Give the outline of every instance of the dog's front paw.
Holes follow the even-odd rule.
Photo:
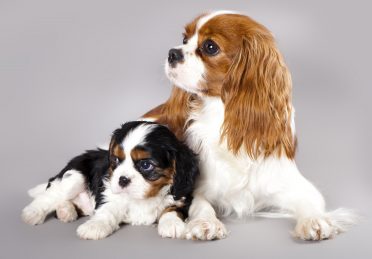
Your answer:
[[[338,234],[338,232],[337,228],[333,226],[329,220],[323,217],[318,217],[320,218],[309,218],[299,219],[293,233],[294,236],[303,240],[307,240],[312,241],[322,240],[332,238],[336,235]]]
[[[77,235],[82,239],[93,240],[97,240],[102,239],[108,236],[113,233],[116,229],[114,229],[108,224],[102,221],[96,220],[89,220],[83,224],[78,227],[77,231]]]
[[[183,238],[186,226],[182,219],[177,216],[176,212],[168,212],[161,217],[158,224],[158,233],[161,237],[166,238]]]
[[[74,221],[78,218],[78,215],[73,203],[69,202],[70,201],[65,201],[57,206],[56,213],[58,219],[66,223]]]
[[[201,240],[207,240],[222,239],[226,237],[228,233],[226,228],[223,223],[216,218],[212,218],[208,219],[204,218],[200,218],[198,219],[194,219],[189,222],[188,223],[186,229],[186,239]]]
[[[36,225],[41,224],[44,222],[47,215],[43,210],[35,206],[30,205],[26,207],[25,207],[22,212],[22,218],[25,223],[32,225]]]

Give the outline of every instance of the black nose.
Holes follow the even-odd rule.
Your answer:
[[[169,51],[168,60],[169,64],[173,66],[175,65],[179,62],[183,61],[184,57],[181,49],[172,49]]]
[[[125,187],[132,181],[128,178],[124,176],[120,176],[119,179],[119,185],[124,188]]]

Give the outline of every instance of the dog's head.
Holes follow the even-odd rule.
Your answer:
[[[139,199],[154,197],[164,192],[170,191],[175,200],[188,197],[192,192],[195,178],[198,174],[198,164],[196,156],[187,146],[180,142],[170,130],[166,127],[155,123],[140,121],[124,123],[122,127],[114,131],[110,144],[109,154],[110,160],[111,188],[114,193],[125,193],[132,198]]]
[[[276,46],[273,36],[265,27],[246,16],[232,12],[220,11],[199,16],[185,27],[183,45],[171,49],[165,66],[166,74],[173,84],[189,93],[200,97],[211,96],[221,98],[224,104],[225,110],[224,122],[222,130],[222,137],[227,139],[228,147],[236,154],[243,146],[251,157],[256,157],[261,154],[268,154],[274,150],[286,152],[291,158],[294,154],[294,140],[290,126],[292,113],[291,100],[291,77],[281,55]]]

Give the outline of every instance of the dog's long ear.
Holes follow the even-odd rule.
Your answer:
[[[222,99],[225,105],[225,114],[221,142],[226,138],[229,149],[236,154],[243,147],[250,157],[255,158],[261,155],[267,156],[276,152],[279,156],[284,151],[288,157],[293,158],[295,150],[295,145],[290,126],[291,120],[291,77],[270,33],[258,33],[252,33],[242,39],[240,50],[236,55],[225,79],[222,89]]]
[[[174,197],[176,201],[182,198],[186,198],[186,199],[190,197],[193,191],[196,178],[199,174],[198,161],[197,157],[185,144],[181,144],[175,153],[175,172],[173,178],[173,184],[171,188],[171,193]]]

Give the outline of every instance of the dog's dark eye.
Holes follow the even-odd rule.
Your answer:
[[[115,166],[117,166],[118,165],[120,161],[118,157],[114,156],[111,156],[110,159],[111,164]]]
[[[137,163],[137,168],[144,178],[150,181],[155,181],[159,179],[162,175],[155,171],[155,166],[151,161],[147,160],[142,160]]]
[[[184,36],[183,39],[183,44],[187,44],[188,42],[188,40],[186,36]]]
[[[138,162],[138,166],[140,170],[140,171],[144,172],[148,172],[153,170],[154,168],[154,166],[150,161],[146,160],[142,160]]]
[[[218,45],[212,40],[208,39],[204,41],[202,45],[202,52],[206,54],[206,55],[213,56],[218,54],[220,49],[219,49]]]

